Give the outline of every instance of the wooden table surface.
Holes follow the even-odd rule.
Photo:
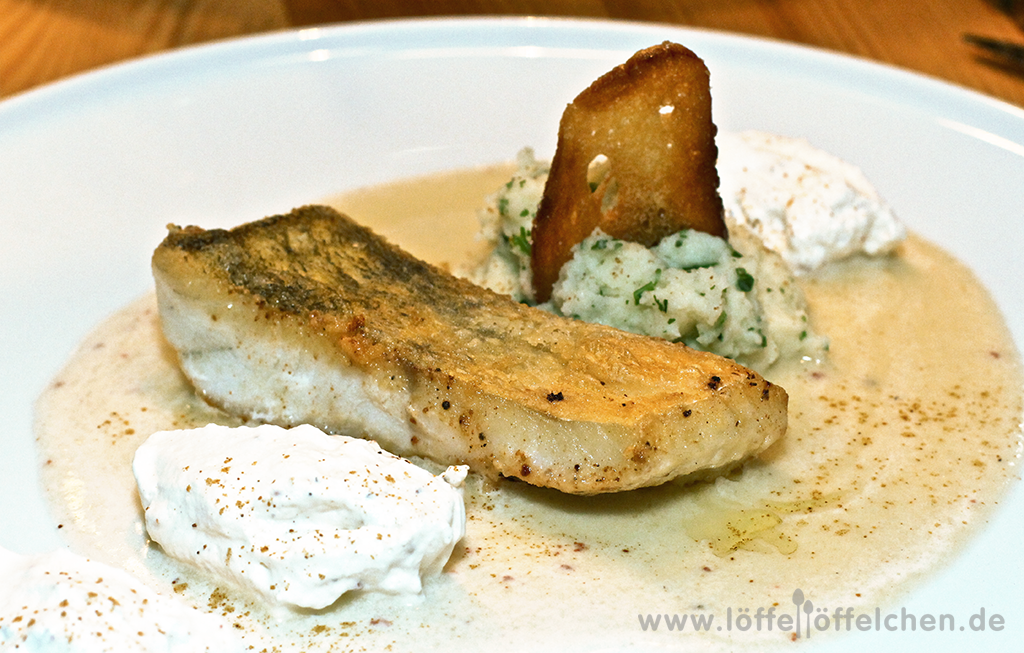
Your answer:
[[[962,41],[962,34],[970,32],[1024,43],[1024,30],[999,8],[1003,0],[720,0],[439,0],[0,0],[0,99],[91,68],[185,45],[273,30],[324,23],[387,18],[450,15],[537,15],[624,19],[696,26],[769,37],[844,52],[914,70],[974,89],[1024,107],[1024,74],[995,63]]]

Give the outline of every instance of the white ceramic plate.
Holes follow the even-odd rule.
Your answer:
[[[168,222],[229,226],[362,185],[432,171],[509,159],[520,146],[532,143],[542,155],[551,155],[560,111],[578,90],[638,49],[666,39],[683,42],[705,59],[712,73],[716,121],[725,130],[756,128],[802,137],[861,166],[911,227],[969,262],[996,296],[1019,342],[1024,342],[1024,191],[1024,112],[988,98],[908,73],[814,50],[760,40],[656,25],[520,19],[391,22],[297,31],[179,51],[74,78],[0,103],[0,408],[4,455],[0,456],[0,545],[22,552],[42,551],[61,543],[38,488],[31,424],[33,400],[79,341],[99,320],[150,288],[148,258]],[[1003,632],[870,632],[828,641],[828,649],[1010,648],[1024,635],[1024,563],[1018,551],[1024,539],[1024,497],[1018,488],[952,567],[937,574],[902,604],[911,613],[1002,613],[1007,624]]]

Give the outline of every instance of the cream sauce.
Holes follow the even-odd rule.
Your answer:
[[[714,648],[788,640],[792,632],[715,630],[701,634],[642,630],[637,617],[647,613],[711,614],[721,626],[729,609],[777,606],[780,612],[794,612],[792,597],[797,588],[817,606],[869,609],[890,604],[953,556],[1016,477],[1021,447],[1022,377],[1018,355],[997,308],[971,272],[940,249],[913,235],[893,256],[877,260],[855,259],[803,280],[816,330],[831,337],[829,362],[775,368],[767,375],[790,393],[790,428],[784,440],[731,476],[686,488],[671,484],[617,495],[574,497],[517,483],[485,488],[477,478],[467,483],[467,535],[441,577],[427,586],[427,600],[411,607],[392,597],[367,595],[344,598],[332,608],[279,622],[231,589],[212,586],[147,543],[130,464],[135,448],[154,430],[237,422],[199,401],[175,364],[174,355],[160,335],[153,298],[145,297],[99,326],[39,400],[37,430],[46,487],[64,534],[78,552],[124,567],[158,588],[172,588],[236,624],[258,648],[361,649],[490,646],[497,641],[570,650],[621,645]],[[475,210],[482,196],[508,177],[507,167],[447,174],[333,198],[332,203],[431,261],[456,265],[474,252]]]

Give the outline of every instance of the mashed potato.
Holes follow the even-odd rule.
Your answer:
[[[572,260],[563,267],[546,309],[590,322],[600,323],[636,333],[659,337],[725,356],[761,372],[778,359],[823,356],[828,342],[810,332],[805,299],[785,265],[752,239],[733,236],[731,242],[700,232],[687,230],[668,237],[652,248],[608,237],[598,230],[577,247]]]
[[[730,220],[730,241],[695,231],[684,231],[668,237],[652,248],[611,238],[598,230],[577,247],[573,259],[564,265],[549,302],[538,306],[548,311],[637,333],[668,339],[728,357],[761,372],[778,360],[819,359],[825,355],[828,340],[815,334],[810,326],[805,298],[793,279],[793,273],[779,254],[767,250],[745,226]],[[530,231],[548,174],[548,165],[536,159],[532,150],[524,149],[517,157],[517,169],[511,180],[491,196],[479,213],[482,236],[489,246],[490,255],[467,275],[475,282],[526,303],[535,303],[530,262]]]
[[[482,263],[466,275],[477,284],[513,297],[518,301],[533,304],[535,296],[532,283],[531,252],[532,241],[530,234],[539,203],[542,197],[549,170],[548,164],[537,160],[532,149],[526,148],[517,155],[517,169],[511,180],[486,199],[485,205],[478,213],[481,226],[480,237],[487,242],[490,254]]]

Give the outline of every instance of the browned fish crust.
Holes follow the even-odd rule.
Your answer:
[[[786,391],[734,362],[676,344],[551,315],[479,287],[410,256],[352,220],[327,207],[309,206],[225,231],[174,227],[154,254],[153,265],[165,334],[178,351],[184,371],[207,399],[233,413],[286,425],[308,422],[332,432],[371,437],[399,455],[421,455],[446,464],[464,463],[490,477],[507,476],[573,493],[590,494],[657,484],[676,477],[730,467],[771,444],[786,431]]]

